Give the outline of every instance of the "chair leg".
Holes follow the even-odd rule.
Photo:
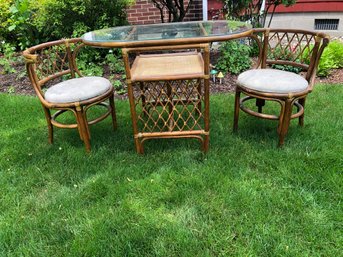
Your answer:
[[[204,82],[204,128],[206,135],[205,133],[203,144],[203,149],[204,153],[207,153],[209,148],[209,142],[210,124],[210,110],[209,91],[209,79],[205,79]]]
[[[48,128],[48,141],[51,145],[53,142],[53,126],[51,122],[51,113],[49,109],[44,106],[43,107],[43,108],[47,122]]]
[[[206,153],[208,152],[209,146],[209,135],[205,135],[204,137],[203,146],[203,152]]]
[[[197,102],[198,100],[197,109],[196,115],[200,115],[202,112],[202,102],[201,100],[202,96],[201,91],[202,93],[202,89],[201,85],[202,85],[200,80],[198,80],[197,95]]]
[[[304,125],[304,112],[299,118],[299,124],[302,128]],[[299,104],[303,106],[304,109],[305,107],[306,97],[303,98],[298,100]],[[299,107],[298,110],[299,112]]]
[[[146,97],[145,95],[146,89],[144,83],[145,82],[139,82],[139,83],[141,94],[142,107],[143,110],[145,110],[147,111],[143,111],[144,118],[145,117],[149,116],[148,115],[148,106],[146,101]]]
[[[265,104],[265,100],[263,99],[256,98],[256,105],[258,108],[258,113],[262,113],[262,108]]]
[[[114,94],[112,94],[109,99],[111,110],[112,121],[113,129],[115,130],[117,129],[117,125],[116,112],[114,100]]]
[[[79,106],[77,107],[76,108],[77,122],[78,124],[80,136],[83,140],[85,145],[86,151],[89,152],[91,151],[90,138],[89,130],[88,125],[84,111],[82,107]]]
[[[171,131],[172,131],[175,124],[174,115],[174,107],[173,100],[172,87],[168,82],[167,87],[167,89],[168,103],[167,102],[168,108],[168,113],[169,119],[168,117],[169,122],[169,126],[168,130]]]
[[[128,94],[130,105],[131,118],[133,130],[134,140],[136,151],[138,153],[143,154],[143,150],[144,151],[139,138],[138,137],[138,130],[137,119],[135,103],[135,98],[133,90],[133,86],[132,82],[130,83],[128,83]],[[145,107],[146,106],[143,106],[143,110]]]
[[[282,108],[282,112],[283,112],[280,116],[280,121],[278,129],[279,137],[279,146],[283,146],[285,137],[287,134],[290,123],[292,111],[292,107],[293,103],[292,99],[287,99],[285,102],[284,108]]]
[[[135,137],[134,139],[136,150],[137,153],[140,154],[144,154],[144,149],[143,144],[140,139]]]
[[[234,122],[233,131],[236,132],[237,132],[238,128],[238,123],[240,107],[240,96],[241,92],[237,89],[236,90],[235,97],[234,114]]]

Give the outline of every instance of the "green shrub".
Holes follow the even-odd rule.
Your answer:
[[[10,11],[10,7],[13,3],[13,0],[1,0],[0,3],[0,40],[6,40],[8,35],[10,34],[7,28],[10,26],[10,15],[11,17]]]
[[[5,42],[6,41],[2,41],[0,44],[0,65],[3,69],[3,73],[6,74],[10,73],[14,73],[17,71],[13,68],[12,63],[12,62],[17,61],[17,58],[15,56],[15,47],[10,44]]]
[[[85,76],[102,76],[104,72],[103,67],[103,60],[104,52],[108,52],[104,49],[98,49],[90,47],[82,47],[80,51],[77,56],[77,61],[76,59],[77,66],[81,73]]]
[[[77,59],[77,65],[80,71],[83,75],[92,76],[102,76],[108,67],[110,73],[117,73],[125,75],[125,67],[121,55],[121,51],[110,49],[111,50],[106,49],[102,49],[90,47],[83,47],[78,54]],[[118,90],[120,88],[115,88]],[[126,77],[121,78],[125,79]]]
[[[109,50],[109,52],[105,57],[105,63],[107,63],[108,64],[110,69],[115,72],[118,73],[125,73],[125,68],[124,63],[121,57],[120,53],[116,52],[113,52],[113,50]]]
[[[251,40],[249,41],[250,49],[250,57],[258,57],[260,53],[260,50],[256,41],[255,40]]]
[[[0,38],[1,40],[14,45],[18,48],[23,49],[28,46],[33,44],[39,41],[35,39],[37,39],[38,35],[36,30],[32,23],[32,5],[37,1],[29,0],[2,0],[0,3]]]
[[[273,63],[272,68],[280,70],[287,71],[295,73],[300,73],[302,70],[302,68],[290,65],[284,65],[274,64]]]
[[[114,78],[114,76],[111,76],[110,79],[111,83],[112,83],[115,90],[117,94],[121,95],[127,92],[127,91],[124,87],[123,83],[119,80]]]
[[[57,39],[65,37],[78,36],[82,35],[86,31],[126,24],[126,12],[123,11],[131,1],[129,0],[90,0],[86,1],[80,0],[41,0],[34,15],[33,23],[46,41],[53,39]]]
[[[8,39],[11,43],[16,42],[17,46],[22,50],[34,44],[39,44],[39,39],[38,41],[39,36],[38,31],[32,23],[32,16],[34,3],[33,0],[15,0],[12,4],[9,9],[10,13],[9,23],[7,29],[10,33]]]
[[[233,40],[222,43],[220,47],[219,46],[220,56],[216,64],[216,69],[225,72],[229,72],[233,74],[237,74],[250,68],[251,66],[250,51],[250,47],[240,41],[235,41]]]
[[[81,0],[0,0],[0,39],[15,45],[19,49],[23,49],[36,44],[63,38],[78,37],[87,31],[127,24],[125,8],[134,0],[89,0],[85,1]]]
[[[342,68],[343,66],[343,43],[337,40],[333,40],[335,41],[330,42],[328,46],[325,48],[323,53],[319,62],[317,74],[319,76],[327,76],[329,75],[331,70],[337,68]]]
[[[323,53],[319,61],[317,72],[317,76],[325,77],[329,75],[332,69],[343,68],[343,43],[337,40],[333,40],[335,41],[330,42],[328,46],[324,49]],[[308,65],[310,61],[308,56],[309,54],[309,50],[312,50],[313,46],[312,44],[310,48],[311,49],[305,49],[303,56],[305,56],[306,62]]]
[[[278,46],[268,53],[268,59],[279,60],[300,62],[297,58],[298,57],[299,53],[296,49],[292,51],[286,47],[280,48],[282,47]],[[302,68],[290,65],[274,64],[270,66],[272,67],[272,68],[296,73],[300,73],[302,70]],[[303,59],[305,57],[299,57]]]

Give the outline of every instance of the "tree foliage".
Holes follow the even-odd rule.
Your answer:
[[[247,45],[242,43],[237,40],[230,40],[221,44],[219,48],[220,54],[215,67],[220,71],[226,72],[230,72],[232,74],[238,74],[250,68],[251,66],[251,61],[250,54],[251,48]]]
[[[178,22],[182,21],[188,12],[189,9],[193,2],[193,0],[189,0],[186,5],[185,0],[150,0],[159,10],[160,11],[161,21],[163,24],[166,20],[165,14],[167,11],[168,18],[168,22]]]
[[[11,6],[13,1],[11,0],[1,0],[0,3],[0,39],[2,34],[8,33],[8,32],[7,28],[11,25],[9,24],[10,12],[10,6]]]
[[[266,17],[269,11],[272,10],[271,16],[268,25],[269,28],[274,13],[277,6],[282,5],[286,6],[290,6],[296,3],[296,0],[265,0],[265,10],[261,13],[263,2],[263,0],[223,0],[226,6],[228,13],[229,18],[244,20],[249,20],[255,28],[260,26],[264,27],[266,21]]]
[[[52,36],[58,38],[69,36],[75,32],[75,29],[82,30],[90,30],[112,26],[123,25],[126,19],[126,12],[123,12],[127,4],[127,0],[100,0],[102,1],[96,0],[45,0],[38,8],[34,15],[34,24],[44,36],[42,37],[47,37]]]
[[[0,22],[4,27],[0,29],[0,39],[14,44],[18,46],[22,49],[31,45],[56,39],[67,38],[74,36],[79,36],[86,31],[127,24],[125,8],[134,0],[38,0],[1,0],[0,7]],[[4,8],[8,8],[8,12],[2,12]]]

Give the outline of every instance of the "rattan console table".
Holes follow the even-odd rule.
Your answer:
[[[155,138],[195,138],[200,140],[204,152],[208,151],[209,138],[209,43],[216,41],[222,41],[251,35],[251,28],[244,23],[224,21],[190,22],[118,27],[85,33],[82,38],[84,43],[96,47],[109,47],[122,48],[123,58],[125,66],[128,88],[128,92],[135,144],[137,153],[144,153],[143,144],[145,140]]]

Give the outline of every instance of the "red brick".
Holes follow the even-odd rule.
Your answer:
[[[142,4],[141,7],[142,9],[146,9],[152,7],[152,5],[150,4]]]
[[[153,16],[154,14],[154,12],[142,12],[142,15],[148,18],[150,17],[148,16]]]
[[[131,17],[142,17],[143,16],[141,12],[136,12],[138,13],[134,13],[129,16]]]
[[[155,15],[154,16],[150,16],[149,15],[148,20],[160,20],[161,17],[159,15]]]
[[[160,13],[159,9],[152,4],[149,0],[136,0],[136,4],[130,8],[127,12],[128,12],[128,19],[130,23],[136,22],[141,24],[145,23],[145,24],[153,22],[156,23],[160,23],[161,21]],[[193,20],[197,20],[202,18],[202,0],[194,0],[193,4],[190,7],[189,12],[186,16],[184,20],[186,21]],[[164,11],[164,19],[168,21],[168,13],[166,9]],[[185,6],[187,6],[189,0],[185,0]]]
[[[147,20],[147,17],[143,16],[139,17],[138,18],[139,21],[143,21]]]

